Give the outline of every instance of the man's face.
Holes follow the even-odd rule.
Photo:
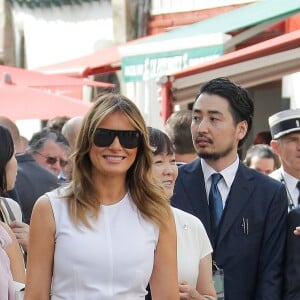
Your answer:
[[[283,167],[286,172],[298,178],[300,171],[300,131],[298,132],[291,133],[281,137],[279,140],[273,140],[271,141],[271,145],[273,149],[279,156]]]
[[[46,141],[43,147],[40,151],[34,151],[33,155],[36,161],[41,165],[46,168],[56,176],[60,174],[66,166],[69,154],[67,148],[59,144],[52,140],[47,140],[49,141]]]
[[[235,124],[231,113],[229,110],[229,104],[226,99],[217,95],[211,95],[203,93],[199,97],[194,104],[193,111],[193,115],[191,129],[194,146],[199,156],[209,162],[213,162],[222,158],[229,163],[236,159],[238,143],[245,135],[247,131],[247,125],[245,121]]]
[[[273,158],[261,157],[255,156],[251,158],[251,162],[249,166],[249,167],[267,175],[268,175],[274,171],[275,167],[275,162]]]

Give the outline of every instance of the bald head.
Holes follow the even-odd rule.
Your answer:
[[[74,150],[76,143],[76,139],[79,133],[81,126],[83,122],[83,117],[81,116],[76,116],[78,117],[74,117],[65,122],[65,123],[62,129],[62,134],[64,135],[68,142],[72,150]]]
[[[2,125],[6,127],[9,131],[12,137],[14,144],[16,153],[23,153],[24,151],[21,140],[19,130],[15,123],[11,120],[8,118],[4,116],[0,116],[0,125]]]

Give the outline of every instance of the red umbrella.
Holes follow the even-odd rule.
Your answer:
[[[92,103],[88,103],[78,99],[63,96],[27,87],[5,83],[0,84],[0,114],[13,120],[36,119],[47,120],[59,116],[66,116],[70,117],[79,116],[83,116],[89,109],[92,105]]]
[[[50,75],[41,73],[36,71],[32,71],[25,69],[2,65],[0,65],[0,72],[1,78],[5,74],[9,74],[11,78],[11,83],[28,87],[38,88],[41,89],[57,93],[58,94],[78,98],[82,98],[82,87],[85,86],[101,87],[105,88],[114,86],[114,84],[95,81],[84,78],[73,78],[68,76],[60,75]]]

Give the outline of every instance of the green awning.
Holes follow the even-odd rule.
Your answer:
[[[124,82],[139,81],[156,78],[162,75],[166,75],[200,63],[206,60],[212,59],[225,53],[226,49],[230,49],[242,41],[251,37],[294,14],[300,11],[300,0],[262,0],[206,20],[189,25],[134,43],[121,47],[120,51],[122,58],[122,71]],[[228,33],[240,30],[247,29],[238,35],[230,39],[228,37]],[[208,45],[204,44],[208,41]],[[214,40],[217,35],[219,36]]]

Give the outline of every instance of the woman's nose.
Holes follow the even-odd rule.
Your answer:
[[[168,164],[166,164],[164,169],[164,173],[167,174],[173,174],[174,173],[174,169],[172,165]]]
[[[118,149],[122,148],[122,145],[121,145],[118,137],[116,136],[113,141],[109,147],[111,149]]]

